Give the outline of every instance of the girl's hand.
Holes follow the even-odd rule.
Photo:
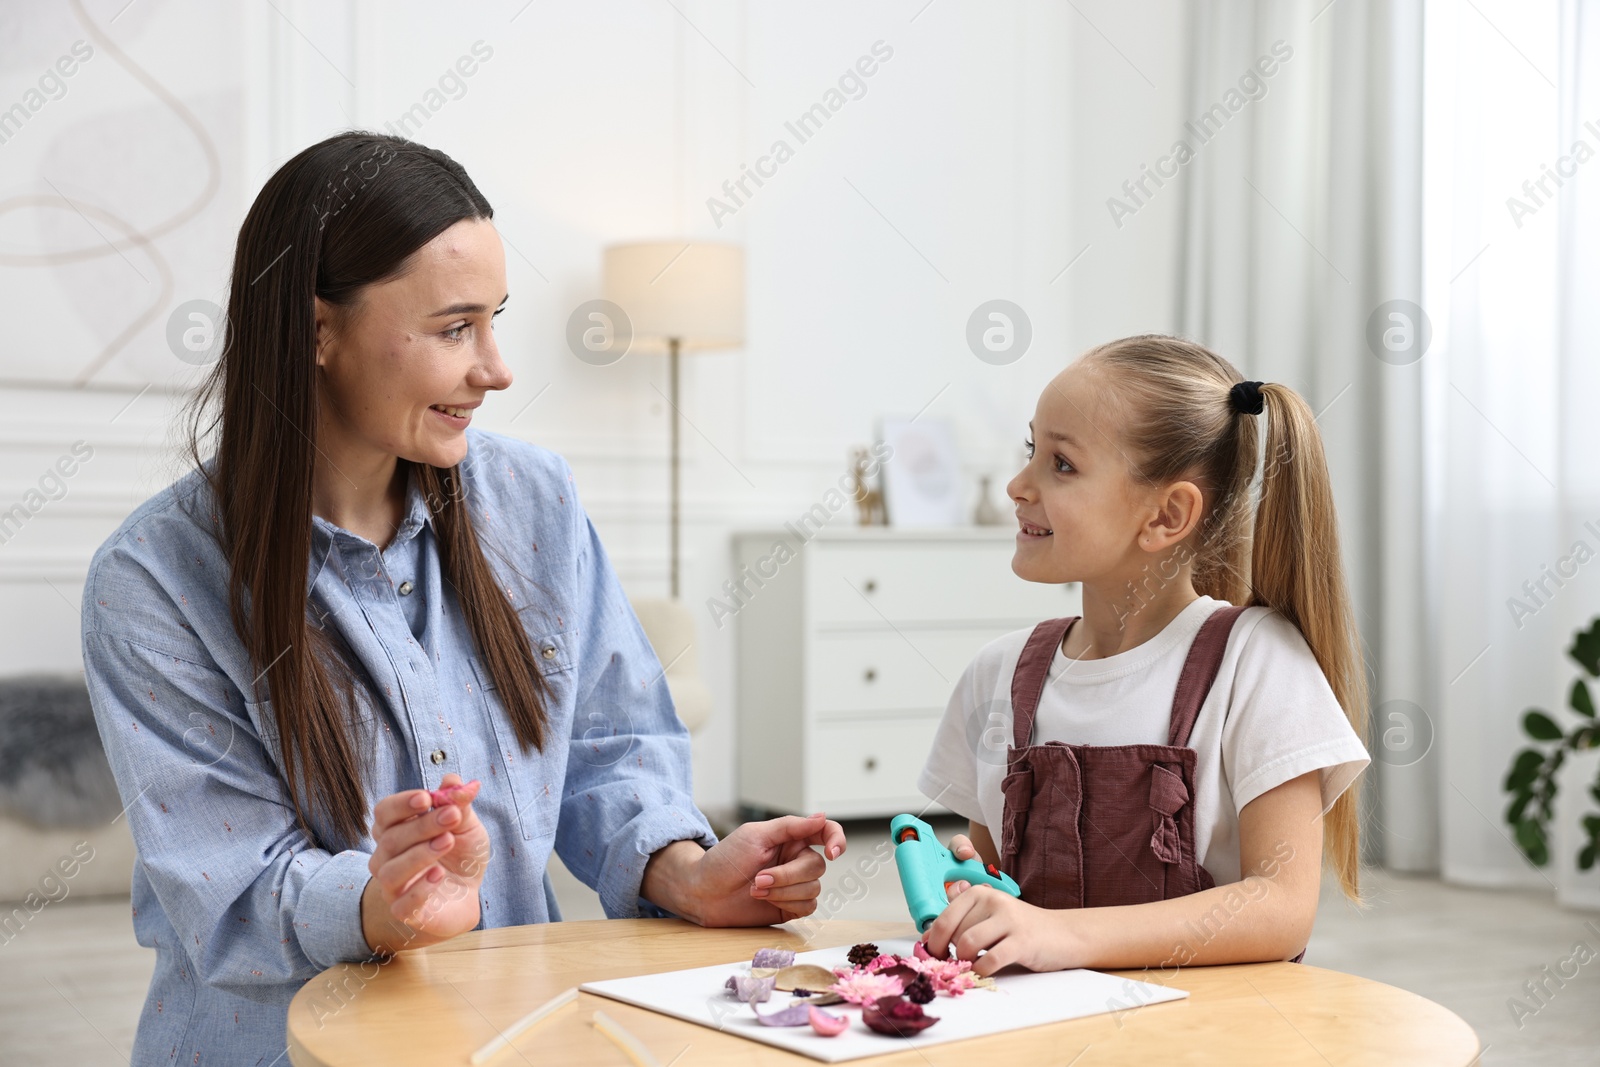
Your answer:
[[[976,858],[978,853],[976,848],[968,836],[964,834],[957,833],[950,838],[949,849],[956,860],[960,861]],[[947,888],[948,897],[952,900],[959,894],[971,888],[971,883],[964,880],[951,882]]]
[[[1016,964],[1038,972],[1080,966],[1071,938],[1067,913],[1039,908],[986,885],[978,885],[958,894],[952,892],[952,902],[929,927],[923,938],[927,951],[937,959],[946,959],[952,944],[959,959],[974,960],[973,973],[987,977],[1007,966]]]
[[[488,833],[470,806],[481,788],[477,780],[463,784],[458,774],[448,774],[437,791],[409,790],[388,796],[375,805],[373,835],[376,845],[368,866],[373,876],[363,897],[363,927],[373,950],[391,952],[444,940],[476,927],[480,917],[478,893],[490,854]]]

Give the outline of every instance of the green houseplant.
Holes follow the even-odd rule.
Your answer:
[[[1522,749],[1514,758],[1504,782],[1504,790],[1512,795],[1505,816],[1519,848],[1532,864],[1545,867],[1549,860],[1548,832],[1558,787],[1557,773],[1570,753],[1600,746],[1600,723],[1587,679],[1582,674],[1573,680],[1567,705],[1578,718],[1570,731],[1565,731],[1557,721],[1541,709],[1529,708],[1523,716],[1522,729],[1537,746]],[[1587,630],[1577,631],[1568,654],[1590,678],[1600,679],[1600,618],[1596,618]],[[1595,865],[1600,844],[1600,814],[1588,813],[1582,819],[1586,840],[1576,859],[1579,870],[1589,870]],[[1600,803],[1600,776],[1589,788],[1590,795]]]

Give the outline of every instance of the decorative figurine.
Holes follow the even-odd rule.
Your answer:
[[[976,526],[994,526],[1001,525],[1004,521],[1001,511],[990,499],[990,489],[991,479],[989,475],[982,475],[980,479],[979,499],[974,511],[973,520]]]
[[[866,470],[869,454],[867,449],[860,448],[853,451],[853,473],[854,486],[851,497],[857,502],[859,524],[863,526],[880,525],[887,525],[887,518],[881,489],[869,488],[867,484],[867,475]]]

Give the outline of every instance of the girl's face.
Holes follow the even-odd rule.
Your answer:
[[[1029,462],[1006,486],[1020,523],[1012,569],[1023,579],[1044,583],[1108,581],[1117,585],[1150,561],[1149,544],[1141,546],[1141,537],[1147,535],[1153,510],[1134,489],[1129,463],[1114,433],[1114,418],[1108,410],[1103,375],[1080,361],[1058,375],[1043,391],[1030,426]]]
[[[318,428],[318,439],[346,456],[353,449],[448,468],[460,462],[468,452],[464,430],[487,391],[508,388],[513,376],[499,353],[491,323],[507,296],[503,248],[492,223],[484,218],[458,221],[412,255],[404,275],[365,288],[357,306],[339,310],[317,299],[318,362],[324,420]],[[440,411],[441,406],[457,410],[457,416]]]

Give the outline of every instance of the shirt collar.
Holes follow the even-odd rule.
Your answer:
[[[399,545],[413,537],[425,526],[437,533],[430,510],[420,487],[415,465],[408,462],[406,505],[404,515],[389,546]],[[307,573],[307,591],[312,589],[336,541],[341,540],[358,544],[371,544],[367,540],[340,527],[320,516],[313,514],[313,528],[312,547]]]

